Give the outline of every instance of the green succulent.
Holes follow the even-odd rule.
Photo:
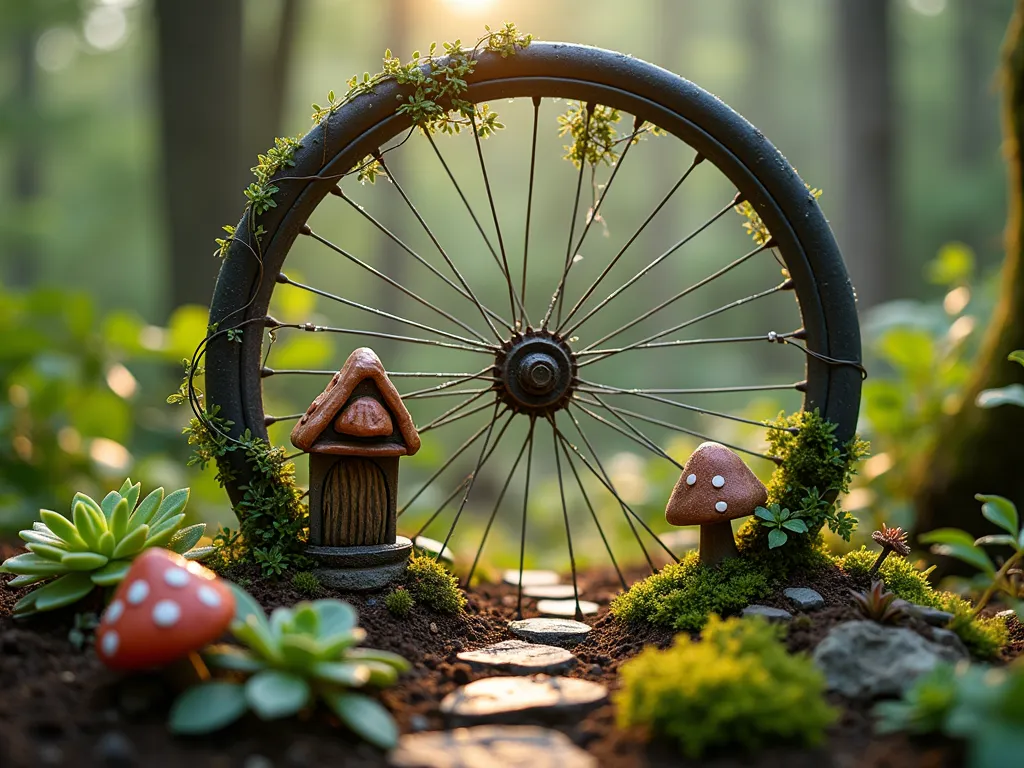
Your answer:
[[[71,519],[51,510],[40,510],[40,520],[18,534],[27,544],[28,553],[9,558],[0,567],[0,571],[17,575],[8,584],[12,589],[47,582],[21,599],[14,608],[13,616],[25,616],[70,605],[85,597],[96,587],[110,587],[122,582],[136,556],[146,548],[160,546],[170,549],[190,559],[198,559],[213,552],[212,546],[193,549],[206,530],[203,523],[181,528],[190,489],[180,489],[165,497],[163,488],[156,489],[138,504],[141,486],[127,479],[118,491],[112,491],[99,503],[83,493],[76,493],[71,505]]]
[[[385,750],[396,745],[399,731],[390,713],[373,698],[352,692],[355,688],[389,686],[396,682],[399,673],[410,669],[408,660],[390,652],[356,647],[365,639],[365,630],[357,626],[357,613],[349,603],[332,599],[301,602],[290,608],[278,607],[268,619],[256,601],[242,589],[232,584],[236,599],[236,616],[230,631],[244,647],[229,645],[210,646],[202,655],[209,667],[226,672],[230,677],[208,681],[186,691],[172,706],[169,723],[171,731],[182,734],[210,733],[228,725],[250,710],[265,721],[294,715],[321,699],[348,728],[367,741]]]

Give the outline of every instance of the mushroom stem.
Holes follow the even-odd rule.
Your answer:
[[[730,521],[726,520],[720,522],[701,525],[699,552],[700,561],[708,565],[714,565],[725,559],[738,556],[739,552],[736,546]]]
[[[868,573],[873,576],[878,573],[881,566],[886,558],[892,550],[891,548],[883,546],[882,550]]]

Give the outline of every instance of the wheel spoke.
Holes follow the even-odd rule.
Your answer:
[[[755,249],[736,259],[707,277],[691,285],[630,321],[585,347],[584,350],[595,348],[661,311],[675,302],[717,279],[761,252],[772,247],[770,240],[769,242]]]
[[[483,154],[481,140],[477,128],[475,113],[470,116],[471,128],[473,134],[482,175],[496,233],[501,258],[499,266],[502,270],[508,290],[511,314],[514,319],[517,315],[517,309],[520,314],[525,315],[525,311],[521,302],[516,294],[511,275],[502,233]]]
[[[565,456],[567,462],[574,476],[586,506],[597,528],[598,532],[614,568],[618,576],[623,590],[628,588],[627,582],[615,557],[608,540],[587,493],[585,487],[573,461],[571,456],[563,444],[560,446]]]
[[[449,390],[445,391],[422,392],[418,394],[404,395],[402,400],[417,399],[425,399],[447,397],[472,394],[479,394],[494,390],[493,386],[486,388]],[[499,381],[497,378],[493,381]]]
[[[430,393],[446,390],[458,384],[470,381],[478,380],[497,381],[495,377],[486,375],[493,370],[493,366],[489,366],[474,374],[465,374],[444,383],[434,386],[417,390],[400,395],[403,399],[407,399],[426,396]],[[463,393],[471,394],[477,391],[464,391]]]
[[[773,332],[754,336],[726,337],[658,342],[630,345],[629,349],[647,349],[729,343],[758,342],[777,342],[781,339],[798,337],[803,331],[795,331],[790,333],[778,334]],[[574,354],[578,357],[599,356],[604,357],[611,353],[626,351],[627,347],[598,350],[580,350]]]
[[[495,320],[510,330],[514,330],[512,325],[495,312],[479,304],[470,293],[453,282],[422,256],[413,250],[395,234],[358,204],[346,195],[340,187],[333,187],[331,192],[346,202],[360,215],[366,219],[399,247],[411,256],[459,294],[482,310],[485,314],[485,319],[500,342],[501,338],[490,320]]]
[[[477,394],[454,406],[423,427],[419,428],[417,432],[422,433],[446,424],[453,420],[449,418],[458,413],[485,395],[486,391]],[[462,414],[459,418],[475,413],[479,408]],[[481,407],[490,407],[490,403],[486,403]]]
[[[683,465],[676,461],[641,431],[605,405],[600,402],[597,395],[593,395],[594,400],[577,397],[573,403],[577,408],[585,413],[593,419],[616,431],[640,445],[660,458],[664,458],[682,471]],[[619,421],[626,427],[626,431],[587,408],[586,405],[592,405],[604,407]]]
[[[475,337],[481,342],[486,343],[486,338],[473,328],[449,313],[409,289],[392,278],[344,250],[329,240],[312,231],[308,226],[304,226],[301,232],[380,278],[422,305],[441,315]]]
[[[430,477],[397,512],[397,517],[401,517],[410,507],[421,494],[463,453],[487,430],[486,424],[464,442]]]
[[[476,306],[499,342],[502,340],[487,311],[469,286],[462,274],[458,269],[405,191],[393,174],[384,163],[379,153],[376,157],[396,189],[433,244],[467,293],[469,298]]]
[[[555,459],[555,466],[564,521],[567,538],[567,543],[574,591],[575,607],[575,619],[582,621],[583,617],[579,602],[579,594],[577,572],[572,541],[571,526],[569,522],[568,510],[562,477],[558,437],[554,415],[549,415],[548,419],[552,429],[552,440]]]
[[[570,419],[573,423],[577,432],[591,454],[601,474],[609,485],[614,488],[611,478],[602,464],[598,455],[572,411],[567,411]],[[620,501],[620,506],[623,516],[644,556],[653,574],[656,570],[653,561],[632,519],[628,513],[625,504]]]
[[[580,362],[578,366],[582,367],[604,359],[610,356],[641,347],[664,336],[671,334],[704,320],[745,304],[783,290],[787,290],[791,285],[790,280],[766,290],[734,301],[670,328],[647,337],[636,342],[616,350],[607,350],[604,355],[591,358]]]
[[[806,382],[800,382],[784,384],[750,385],[730,387],[688,388],[625,389],[612,387],[595,382],[579,379],[581,386],[577,387],[577,391],[590,392],[595,388],[602,394],[616,395],[631,394],[647,395],[652,394],[712,394],[792,390],[801,391]]]
[[[532,464],[533,443],[536,418],[531,415],[527,440],[529,445],[528,450],[521,523],[521,532],[519,558],[519,576],[517,584],[517,618],[522,619],[522,604],[523,580],[527,519],[530,483]]]
[[[436,334],[463,344],[473,346],[492,351],[498,349],[496,346],[445,331],[362,304],[314,287],[293,280],[283,273],[279,273],[277,282],[293,286],[353,308],[368,312],[414,328]]]
[[[503,485],[493,507],[474,558],[471,568],[464,582],[466,589],[471,586],[473,577],[483,551],[492,526],[513,477],[529,442],[529,438],[525,438],[521,448]]]
[[[475,414],[491,406],[488,402],[462,413],[459,413],[442,420],[440,418],[435,420],[426,426],[418,430],[419,434],[438,428],[445,426]],[[469,403],[483,396],[485,392],[470,398]]]
[[[669,201],[686,180],[695,168],[703,159],[701,155],[697,155],[680,178],[625,244],[611,260],[568,313],[559,330],[560,335],[568,336],[593,313],[590,313],[568,331],[563,334],[560,329],[568,324],[601,283],[615,265],[656,216]]]
[[[523,310],[523,321],[525,325],[529,325],[529,318],[526,312],[527,286],[527,269],[529,250],[530,231],[535,173],[539,115],[541,97],[534,96],[532,100],[534,109],[531,148],[529,182],[526,213],[521,287],[520,294]]]
[[[690,242],[723,216],[734,208],[739,199],[739,194],[735,199],[720,210],[696,229],[665,251],[609,295],[580,319],[570,330],[563,335],[571,335],[590,318],[609,303],[619,296],[672,254]]]
[[[558,309],[558,318],[556,322],[560,325],[561,317],[562,298],[568,273],[571,267],[573,257],[572,248],[584,172],[587,164],[586,157],[586,152],[589,141],[589,127],[594,107],[589,103],[585,105],[586,113],[584,128],[584,140],[583,153],[580,159],[579,172],[570,223],[564,267],[560,279],[552,296],[540,327],[546,329],[552,313],[557,303]]]
[[[492,354],[491,350],[460,344],[456,344],[430,339],[411,337],[376,331],[328,326],[323,326],[312,323],[281,323],[268,316],[267,321],[267,327],[274,329],[295,329],[307,332],[318,332],[365,336],[388,339],[396,341],[428,345],[460,350],[482,354]]]

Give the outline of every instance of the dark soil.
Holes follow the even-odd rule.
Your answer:
[[[321,711],[301,720],[262,722],[250,716],[215,736],[187,739],[170,737],[164,723],[177,683],[171,675],[122,677],[102,667],[89,644],[81,651],[68,639],[73,620],[67,613],[14,622],[9,612],[22,592],[0,588],[0,767],[45,766],[188,766],[192,768],[254,768],[314,766],[384,766],[383,754],[358,741]],[[470,594],[466,615],[449,617],[418,610],[398,621],[384,609],[381,595],[342,595],[356,606],[368,635],[366,645],[404,654],[415,666],[395,687],[382,692],[381,700],[393,711],[403,732],[439,728],[442,724],[438,709],[441,699],[459,686],[485,675],[456,660],[457,652],[511,638],[506,623],[515,616],[516,596],[514,587],[485,584]],[[962,764],[957,747],[933,738],[920,744],[902,736],[874,737],[867,706],[836,701],[844,714],[830,730],[826,745],[817,750],[772,749],[741,760],[725,755],[698,763],[683,761],[670,746],[649,741],[643,732],[617,729],[613,704],[605,706],[579,722],[557,726],[596,757],[601,766],[712,766],[881,768],[885,766],[937,768]],[[592,623],[591,637],[573,649],[580,662],[569,675],[600,681],[614,691],[618,666],[649,645],[664,647],[672,642],[673,632],[657,628],[628,628],[613,619],[604,607]],[[792,651],[812,649],[834,624],[856,617],[848,599],[849,580],[836,570],[791,579],[792,586],[812,586],[826,598],[826,609],[796,616],[787,641]],[[267,609],[305,599],[287,583],[275,584],[238,572],[246,586]],[[612,572],[596,571],[580,575],[581,596],[606,605],[619,589]],[[1024,648],[1024,627],[1012,621],[1012,657]],[[764,603],[789,608],[780,590]],[[533,601],[524,601],[524,613],[535,616]]]

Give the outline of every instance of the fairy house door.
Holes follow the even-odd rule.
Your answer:
[[[310,455],[310,545],[324,547],[346,547],[391,544],[396,542],[396,507],[399,456],[414,454],[419,449],[420,441],[411,417],[376,354],[367,347],[354,351],[326,388],[312,403],[291,433],[292,444]]]

